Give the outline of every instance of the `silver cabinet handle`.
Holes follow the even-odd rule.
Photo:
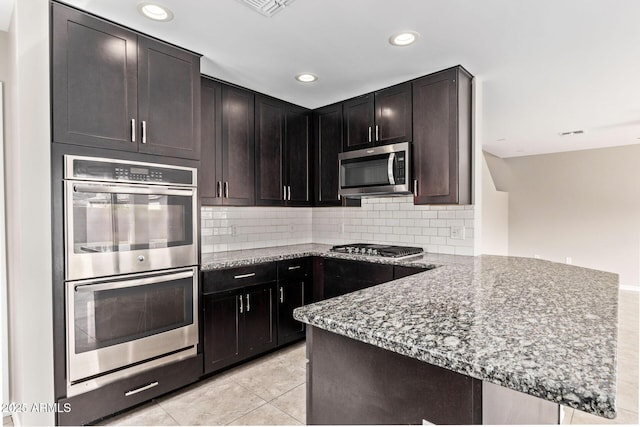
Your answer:
[[[287,187],[285,186],[283,186],[283,200],[287,201],[287,190],[286,192]]]
[[[246,294],[246,311],[249,312],[250,310],[250,295],[248,294]]]
[[[234,279],[241,279],[255,276],[257,274],[254,272],[252,273],[244,274],[240,275],[236,275],[235,274]]]
[[[280,287],[280,303],[284,303],[284,292],[283,287]]]
[[[216,196],[217,198],[221,198],[222,196],[222,181],[217,181],[216,186]]]
[[[143,391],[150,389],[159,385],[159,381],[156,381],[144,386],[137,389],[131,390],[124,393],[125,397],[130,397],[128,396],[134,395]]]
[[[135,134],[136,136],[136,130],[135,119],[132,118],[131,121],[131,141],[134,142],[136,141]]]
[[[224,186],[224,197],[227,198],[229,197],[229,185],[228,181],[225,181]]]
[[[239,308],[240,314],[243,314],[244,310],[243,305],[243,300],[242,295],[239,295],[239,300],[240,304]]]
[[[142,138],[141,142],[144,144],[148,143],[147,142],[147,126],[146,121],[143,120],[142,123]]]
[[[416,180],[418,179],[414,180],[414,190],[413,192],[415,197],[418,197],[418,180]]]
[[[375,127],[375,140],[378,141],[379,141],[379,127],[377,124]]]
[[[395,159],[396,155],[393,151],[389,156],[388,161],[388,171],[387,169],[389,184],[391,185],[395,185],[394,168]]]
[[[372,128],[370,125],[368,128],[368,142],[372,142]]]
[[[290,266],[289,265],[288,270],[294,270],[299,269],[302,267],[299,265],[297,266]]]
[[[291,199],[291,186],[287,186],[287,200],[290,201]]]

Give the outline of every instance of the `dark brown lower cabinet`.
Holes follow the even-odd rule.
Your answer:
[[[305,337],[305,325],[293,318],[293,313],[294,309],[313,301],[312,258],[304,258],[278,262],[278,302],[277,306],[278,318],[278,345],[283,345]]]
[[[323,264],[323,299],[334,297],[393,280],[394,276],[394,266],[390,265],[348,260],[325,258]]]
[[[384,424],[388,425],[421,424],[425,421],[436,424],[482,424],[482,381],[365,343],[310,326],[307,332],[307,352],[309,360],[307,367],[307,424],[336,425],[365,425]]]
[[[275,281],[264,284],[228,291],[203,295],[204,367],[205,374],[213,372],[236,363],[246,358],[256,355],[274,348],[277,343],[275,324]]]

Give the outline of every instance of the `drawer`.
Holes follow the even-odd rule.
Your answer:
[[[278,270],[278,280],[300,279],[310,276],[312,271],[311,257],[306,257],[280,261],[277,262]]]
[[[230,290],[263,283],[277,281],[277,270],[275,262],[265,263],[226,269],[207,271],[203,273],[202,293],[210,293]]]
[[[83,425],[118,412],[179,388],[196,381],[202,374],[202,355],[198,355],[189,359],[153,369],[106,385],[98,389],[72,397],[58,400],[58,404],[62,409],[66,405],[72,409],[68,412],[61,411],[57,413],[57,425]]]

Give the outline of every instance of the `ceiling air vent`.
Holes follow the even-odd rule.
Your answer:
[[[267,17],[271,17],[284,8],[292,3],[295,0],[238,0],[252,9]]]

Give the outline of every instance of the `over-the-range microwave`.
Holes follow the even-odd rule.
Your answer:
[[[409,142],[399,143],[340,153],[339,158],[339,193],[341,197],[359,198],[375,196],[406,195],[411,194],[411,148]]]

